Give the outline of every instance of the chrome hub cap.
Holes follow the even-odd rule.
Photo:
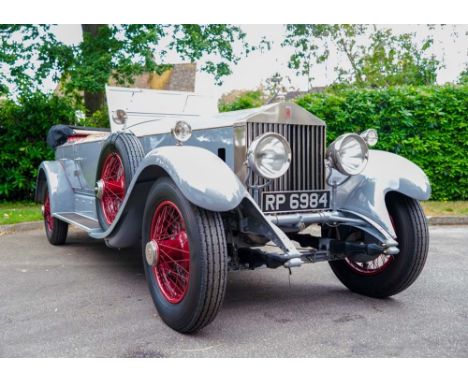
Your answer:
[[[145,251],[146,260],[149,266],[156,266],[158,262],[158,255],[159,250],[157,242],[155,240],[151,240],[146,244]]]
[[[96,191],[96,197],[101,200],[104,192],[104,186],[105,184],[103,180],[101,178],[100,180],[96,182],[95,193]]]

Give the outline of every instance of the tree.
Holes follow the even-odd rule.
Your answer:
[[[434,55],[427,55],[426,53],[433,43],[432,38],[428,37],[422,42],[421,46],[417,46],[413,39],[413,35],[408,33],[399,35],[395,35],[389,30],[379,30],[375,29],[370,38],[371,43],[368,49],[362,50],[362,54],[359,60],[360,80],[374,87],[382,87],[396,85],[428,85],[435,84],[437,77],[437,72],[441,65]]]
[[[263,82],[263,80],[256,90],[234,90],[222,96],[219,102],[218,107],[221,112],[225,112],[259,107],[266,104],[278,101],[281,94],[285,94],[289,91],[298,91],[291,86],[291,80],[288,76],[284,77],[278,72],[275,72]]]
[[[465,68],[459,75],[458,80],[457,78],[457,83],[461,85],[468,85],[468,63],[465,67]]]
[[[432,55],[428,55],[428,51],[433,42],[431,38],[427,38],[419,47],[414,41],[414,35],[410,34],[394,35],[390,29],[382,30],[370,25],[351,24],[338,24],[324,25],[304,24],[300,25],[290,24],[286,26],[287,32],[283,45],[292,45],[295,50],[289,61],[289,66],[307,77],[309,89],[312,78],[310,74],[313,66],[324,62],[329,58],[330,50],[334,47],[337,53],[346,58],[347,66],[340,63],[335,67],[338,83],[346,83],[361,86],[380,87],[384,86],[409,84],[414,85],[426,85],[435,83],[437,71],[440,67],[440,62]]]
[[[269,77],[260,85],[260,89],[264,95],[265,103],[271,102],[275,100],[281,93],[286,93],[290,90],[294,90],[291,84],[291,80],[288,76],[284,77],[278,72],[276,72]]]
[[[218,106],[220,112],[226,112],[247,109],[259,107],[264,104],[264,95],[261,89],[257,90],[247,91],[233,91],[228,94],[224,95],[221,99]]]
[[[295,48],[295,52],[291,56],[288,63],[289,67],[296,70],[296,74],[305,76],[307,80],[308,90],[310,90],[312,86],[313,77],[311,73],[314,64],[323,62],[328,58],[329,52],[326,38],[330,33],[330,26],[323,24],[290,24],[286,25],[287,33],[285,40],[282,42],[282,46],[291,46]]]
[[[50,25],[0,25],[0,92],[6,93],[8,84],[13,84],[19,92],[36,88],[51,76],[56,81],[60,81],[65,93],[76,95],[83,91],[86,109],[90,115],[103,105],[103,91],[111,76],[120,84],[131,82],[135,76],[145,72],[154,72],[161,73],[169,67],[163,61],[168,52],[173,51],[181,58],[192,62],[203,60],[202,70],[214,75],[217,82],[224,76],[231,73],[230,65],[238,62],[241,53],[247,53],[255,48],[245,43],[245,35],[238,26],[220,24],[198,25],[156,25],[152,24],[130,25],[83,24],[82,29],[83,41],[76,45],[68,45],[58,40]],[[240,53],[236,52],[235,45],[240,40]]]

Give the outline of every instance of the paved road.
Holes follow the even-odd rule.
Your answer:
[[[41,230],[0,236],[0,356],[5,357],[224,357],[304,357],[369,357],[468,357],[468,227],[432,227],[429,259],[421,276],[411,288],[397,296],[386,300],[377,300],[350,293],[336,280],[327,264],[310,265],[294,270],[289,284],[287,270],[265,270],[231,273],[225,303],[215,322],[195,335],[181,335],[166,327],[158,317],[148,293],[138,252],[128,250],[120,252],[106,248],[102,242],[93,241],[75,230],[70,234],[68,244],[62,247],[49,246]]]

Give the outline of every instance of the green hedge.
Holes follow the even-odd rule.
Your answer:
[[[328,136],[329,142],[341,133],[352,131],[358,132],[368,128],[375,128],[379,131],[380,140],[376,148],[395,152],[413,161],[423,168],[430,178],[433,189],[433,199],[444,200],[468,200],[468,86],[434,86],[432,87],[403,87],[380,90],[352,89],[330,90],[324,93],[306,95],[296,100],[296,102],[324,120],[328,126]],[[0,100],[0,200],[11,200],[32,198],[38,166],[42,160],[53,158],[53,152],[45,145],[45,137],[50,126],[60,123],[74,123],[75,107],[70,99],[37,93],[22,98],[17,102]],[[232,110],[256,105],[255,99],[248,102],[238,102],[232,107],[225,105],[224,110]]]
[[[53,152],[47,146],[45,141],[48,130],[52,125],[61,123],[65,124],[74,123],[75,111],[71,100],[51,95],[36,93],[21,98],[16,102],[9,100],[0,101],[0,200],[9,200],[28,199],[32,198],[35,187],[37,169],[42,160],[53,159]]]
[[[327,122],[329,142],[338,135],[347,132],[359,132],[369,128],[375,128],[379,134],[379,142],[375,148],[393,152],[403,156],[419,165],[426,173],[431,181],[433,192],[432,199],[441,200],[468,200],[468,86],[448,86],[414,87],[402,87],[379,90],[375,89],[352,89],[330,90],[324,93],[306,95],[296,100],[297,103]]]

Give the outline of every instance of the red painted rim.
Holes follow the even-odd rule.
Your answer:
[[[109,225],[113,222],[117,214],[125,196],[125,173],[122,160],[116,152],[112,153],[106,158],[101,171],[101,179],[103,183],[103,189],[102,196],[100,201],[105,220]]]
[[[46,192],[44,199],[43,209],[44,219],[46,226],[49,231],[53,231],[54,220],[52,219],[54,219],[51,214],[50,205],[50,201],[48,192]]]
[[[156,280],[161,292],[169,303],[176,304],[182,301],[188,291],[190,275],[190,251],[185,222],[181,213],[177,206],[172,201],[163,201],[157,207],[154,213],[151,225],[150,240],[154,240],[157,244],[158,250],[158,259],[155,265],[152,266],[152,273]]]
[[[362,275],[369,276],[373,276],[378,274],[384,271],[392,262],[394,258],[392,255],[381,254],[373,260],[368,262],[356,262],[351,260],[347,258],[345,260],[348,266],[356,273]]]
[[[384,271],[392,263],[394,259],[394,255],[387,255],[383,253],[377,257],[373,260],[366,262],[356,262],[347,258],[345,260],[348,266],[356,273],[360,275],[367,276],[374,276]],[[391,222],[394,229],[396,232],[394,221],[392,217],[390,217]]]

